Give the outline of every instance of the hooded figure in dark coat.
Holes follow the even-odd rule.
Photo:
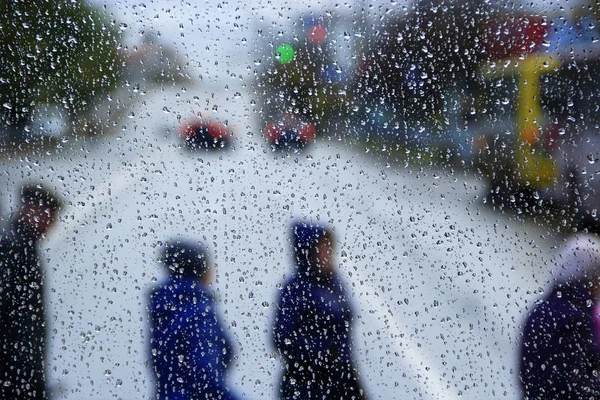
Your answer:
[[[40,185],[25,185],[21,192],[21,210],[12,220],[9,228],[0,241],[0,398],[4,400],[17,399],[48,399],[45,379],[45,352],[46,326],[44,292],[44,272],[38,249],[39,242],[55,223],[63,201],[54,193]]]
[[[580,235],[570,239],[559,254],[559,267],[554,273],[556,283],[546,298],[538,302],[528,317],[524,328],[520,355],[520,379],[525,399],[600,399],[600,327],[597,309],[600,292],[600,238],[590,235]]]
[[[302,222],[293,225],[292,234],[297,271],[284,286],[279,300],[274,324],[273,337],[275,345],[282,357],[285,367],[280,387],[280,396],[281,400],[302,399],[365,399],[365,394],[359,383],[358,376],[352,357],[351,328],[353,320],[353,313],[343,285],[334,268],[333,235],[323,227]]]
[[[169,271],[169,278],[152,291],[149,303],[151,356],[156,385],[156,393],[153,399],[168,400],[191,400],[210,399],[231,400],[235,399],[226,382],[227,369],[233,356],[231,343],[217,317],[215,301],[208,285],[211,279],[211,270],[206,252],[201,244],[177,239],[167,244],[163,250],[161,261]]]

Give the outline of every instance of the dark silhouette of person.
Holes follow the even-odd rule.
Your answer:
[[[48,399],[45,378],[45,344],[46,334],[44,298],[44,272],[38,249],[39,242],[48,233],[55,223],[63,203],[59,196],[40,185],[23,185],[20,195],[20,209],[11,221],[8,229],[4,231],[0,244],[0,399]]]
[[[150,343],[151,357],[156,385],[155,399],[166,400],[215,399],[232,400],[237,398],[226,384],[226,372],[232,358],[232,345],[217,317],[215,302],[209,286],[212,276],[212,271],[206,250],[201,243],[180,239],[175,239],[164,245],[160,260],[169,272],[168,278],[151,292],[149,304],[150,322]]]
[[[360,384],[352,356],[351,328],[353,320],[353,312],[343,285],[334,267],[334,241],[332,232],[324,227],[306,222],[298,222],[293,225],[292,230],[296,270],[290,280],[285,283],[278,302],[273,331],[273,340],[285,364],[279,390],[281,399],[365,399],[366,395]]]
[[[580,235],[569,239],[559,254],[559,267],[554,273],[556,281],[548,295],[535,306],[527,318],[524,328],[520,352],[520,381],[525,399],[600,399],[600,320],[597,315],[600,296],[600,238],[592,235]]]

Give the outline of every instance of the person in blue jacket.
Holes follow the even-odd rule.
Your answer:
[[[216,399],[231,400],[236,398],[226,383],[226,372],[232,358],[232,348],[231,343],[217,318],[216,305],[208,285],[212,276],[207,253],[202,245],[196,242],[177,239],[170,242],[164,246],[160,261],[168,269],[169,275],[168,279],[153,290],[149,300],[151,357],[156,386],[155,399],[166,400]]]
[[[273,341],[285,364],[279,390],[281,400],[300,399],[366,399],[365,393],[359,382],[358,375],[352,357],[351,327],[353,320],[353,313],[343,285],[334,268],[333,239],[332,232],[324,227],[304,222],[299,222],[293,225],[292,232],[296,268],[296,272],[284,286],[279,299],[273,329]]]
[[[600,238],[592,235],[578,235],[568,240],[559,255],[559,265],[554,274],[556,282],[547,296],[539,301],[527,318],[523,332],[520,355],[520,381],[525,399],[600,399],[600,393],[600,301]]]

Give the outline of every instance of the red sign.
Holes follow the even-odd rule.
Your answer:
[[[504,16],[495,18],[481,26],[485,48],[490,58],[495,60],[516,57],[533,53],[537,51],[548,32],[548,27],[542,16],[506,15]]]

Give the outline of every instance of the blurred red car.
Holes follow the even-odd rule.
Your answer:
[[[178,132],[180,137],[188,148],[193,149],[211,149],[224,148],[231,144],[232,138],[232,133],[225,123],[217,119],[194,118],[182,121],[178,128]]]
[[[291,114],[286,114],[281,121],[267,123],[264,129],[263,134],[268,143],[275,147],[282,148],[301,148],[314,141],[317,133],[316,127],[311,123],[300,120]]]

